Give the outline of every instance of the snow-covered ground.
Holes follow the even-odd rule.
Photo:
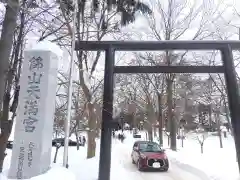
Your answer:
[[[237,165],[236,157],[235,146],[233,138],[229,135],[227,138],[223,138],[223,148],[220,148],[219,138],[216,136],[210,136],[205,140],[204,145],[204,152],[202,155],[201,152],[200,145],[197,140],[190,136],[184,142],[184,148],[181,147],[181,140],[178,140],[178,152],[168,151],[169,156],[179,162],[190,165],[199,169],[203,171],[210,176],[213,180],[235,180],[240,179],[239,176],[238,163]]]
[[[31,178],[31,180],[54,180],[52,179],[61,180],[76,180],[76,176],[75,175],[72,171],[62,167],[62,166],[55,164],[53,164],[50,170],[46,173],[42,175],[41,175]],[[5,159],[3,172],[4,173],[0,174],[0,180],[8,180],[7,175],[8,175],[8,171],[10,164],[11,155],[11,151],[7,151],[8,155],[6,157],[6,161]]]
[[[53,166],[46,174],[38,176],[31,178],[31,180],[54,180],[52,179],[61,180],[76,180],[75,176],[72,172],[65,168],[58,166]],[[0,173],[0,179],[3,180],[8,180],[7,177],[7,172],[6,170],[2,176]]]
[[[205,178],[213,180],[240,180],[239,172],[238,168],[238,164],[236,160],[236,156],[234,140],[232,136],[228,134],[227,138],[223,138],[223,148],[220,148],[220,144],[218,136],[209,135],[204,142],[204,154],[201,153],[200,145],[196,138],[196,135],[192,134],[187,134],[186,139],[183,143],[183,147],[181,147],[181,140],[177,140],[178,145],[178,149],[176,152],[169,149],[167,142],[167,136],[164,136],[164,148],[166,148],[168,156],[172,163],[180,165],[183,168],[190,170],[196,174]],[[140,132],[144,140],[146,137],[146,132]]]
[[[125,132],[127,139],[122,143],[116,139],[113,139],[112,146],[112,154],[111,177],[112,180],[124,179],[127,180],[160,180],[158,179],[167,180],[237,180],[238,176],[238,170],[237,166],[233,139],[230,137],[223,139],[223,149],[219,149],[219,142],[217,137],[213,136],[207,138],[204,145],[204,154],[200,154],[200,144],[190,136],[184,142],[184,148],[181,148],[180,141],[179,142],[179,148],[177,153],[167,149],[167,153],[170,160],[170,167],[168,172],[139,172],[135,166],[131,162],[130,154],[134,140],[129,132]],[[34,180],[50,180],[54,179],[59,180],[97,180],[98,173],[99,149],[99,138],[97,141],[97,157],[86,160],[86,147],[80,147],[79,151],[74,147],[69,148],[69,169],[61,168],[62,160],[63,148],[60,149],[58,154],[57,163],[53,165],[51,170],[44,175],[32,178]],[[7,180],[6,176],[11,156],[11,151],[9,151],[4,164],[4,173],[0,176],[0,180]],[[145,133],[141,133],[144,140],[145,138]],[[53,147],[53,156],[56,150]],[[167,143],[163,146],[167,148]]]

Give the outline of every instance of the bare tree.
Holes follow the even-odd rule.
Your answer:
[[[196,128],[196,139],[200,145],[201,151],[201,153],[204,153],[204,145],[206,138],[207,140],[208,134],[202,127],[201,129],[201,125],[197,130]]]
[[[220,148],[224,148],[223,147],[222,132],[221,127],[220,112],[219,106],[221,105],[219,105],[216,109],[214,115],[215,113],[215,117],[217,125],[217,129],[219,140],[219,142]]]
[[[157,116],[158,126],[159,141],[160,145],[163,145],[163,133],[162,129],[165,128],[163,114],[163,107],[164,103],[163,100],[165,89],[165,79],[163,75],[164,74],[150,74],[152,75],[146,74],[145,77],[150,83],[151,84],[155,94],[156,94],[157,98],[157,110],[158,114]],[[145,60],[146,61],[147,61],[146,63],[150,63],[150,65],[152,65],[157,66],[162,64],[161,59],[161,55],[155,55],[152,53],[144,53],[143,55],[138,53],[137,55],[136,53],[136,58],[140,65],[145,64]]]
[[[134,21],[134,12],[139,11],[146,13],[151,13],[150,9],[146,5],[142,3],[133,1],[133,5],[126,1],[126,2],[122,4],[118,4],[116,8],[111,9],[108,3],[104,1],[99,1],[97,6],[88,6],[91,5],[87,2],[80,2],[77,11],[77,21],[76,25],[77,29],[77,33],[76,35],[78,41],[85,40],[95,40],[99,41],[103,39],[106,35],[113,33],[119,32],[120,25],[125,25],[130,22]],[[95,156],[95,146],[96,148],[95,140],[96,134],[95,129],[97,125],[96,122],[96,116],[94,112],[95,109],[94,106],[99,100],[98,98],[94,98],[96,94],[96,89],[99,88],[101,83],[95,88],[93,88],[93,84],[94,80],[101,82],[103,81],[101,79],[97,79],[95,74],[97,65],[101,57],[101,52],[92,53],[88,52],[80,51],[77,54],[77,60],[75,61],[78,71],[79,80],[78,84],[81,88],[85,98],[84,103],[86,105],[86,109],[88,113],[88,152],[87,157],[90,158]],[[69,49],[70,43],[70,38],[73,34],[72,33],[71,23],[73,6],[72,2],[68,1],[60,1],[60,15],[53,18],[55,22],[50,29],[46,29],[43,33],[43,35],[40,40],[53,36],[57,37],[51,40],[57,43],[61,46]],[[117,15],[119,16],[121,20],[118,20]],[[127,7],[132,7],[136,7],[128,9]],[[123,12],[123,14],[119,14],[119,12]],[[90,82],[90,85],[87,83]]]
[[[147,119],[146,123],[145,121],[145,126],[148,132],[148,139],[151,141],[153,141],[153,126],[155,118],[156,118],[154,110],[154,105],[152,97],[151,88],[150,86],[151,84],[146,77],[146,75],[141,75],[140,78],[141,78],[140,81],[142,81],[144,96],[145,94],[145,111]]]
[[[17,17],[19,5],[19,1],[8,1],[6,8],[5,18],[3,24],[3,26],[0,43],[0,50],[2,57],[0,63],[1,68],[0,72],[1,76],[0,84],[0,113],[1,111],[0,118],[0,126],[1,130],[0,139],[0,172],[2,172],[2,168],[5,156],[6,145],[12,129],[12,124],[14,119],[16,115],[16,111],[18,103],[19,90],[20,90],[19,82],[20,74],[21,74],[23,45],[24,47],[23,39],[25,32],[24,33],[25,14],[24,10],[20,12],[20,24],[18,27],[16,21],[17,21]],[[13,115],[9,118],[9,111],[11,111]],[[25,7],[24,1],[21,7]],[[1,100],[3,96],[3,105]],[[2,89],[4,93],[2,95]],[[13,102],[12,99],[12,94],[13,96]]]
[[[0,110],[1,114],[0,118],[1,122],[0,147],[0,171],[1,171],[5,155],[5,151],[8,138],[11,132],[13,120],[15,119],[18,103],[19,89],[20,91],[19,81],[21,73],[23,57],[23,52],[26,45],[25,41],[28,33],[32,32],[34,23],[36,18],[48,9],[45,2],[40,3],[39,5],[34,1],[29,1],[25,0],[21,1],[15,0],[11,0],[9,1],[3,2],[6,6],[6,10],[3,22],[1,31],[0,48],[1,57],[0,64],[0,75],[1,73],[0,82]],[[12,117],[9,117],[9,111],[12,112]],[[32,13],[32,8],[36,14]]]
[[[148,33],[148,37],[152,39],[160,40],[173,40],[186,39],[191,40],[202,39],[210,35],[207,32],[205,26],[208,21],[200,15],[200,14],[203,9],[203,4],[199,3],[192,3],[190,7],[187,5],[187,1],[181,2],[170,0],[164,2],[160,1],[155,2],[151,5],[153,13],[151,17],[148,16],[149,28],[148,32],[143,33]],[[171,134],[171,149],[176,150],[176,123],[172,113],[174,108],[173,103],[172,90],[173,92],[173,83],[176,76],[175,74],[166,74],[165,76],[168,96],[167,100],[168,108],[168,128]],[[181,65],[185,64],[185,56],[187,52],[182,52],[166,51],[157,59],[160,60],[161,58],[161,63],[169,66],[172,65]],[[185,14],[181,13],[183,12],[188,12]],[[156,61],[156,59],[153,60]]]
[[[11,55],[11,53],[13,42],[14,32],[17,25],[17,19],[20,3],[19,5],[19,0],[8,0],[6,4],[6,10],[4,19],[2,25],[2,29],[0,41],[0,50],[1,54],[0,67],[0,110],[2,110],[2,107],[4,98],[4,94],[5,86],[7,79],[6,75],[8,71],[9,63],[9,59]]]

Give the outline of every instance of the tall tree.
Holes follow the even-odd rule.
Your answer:
[[[192,2],[189,5],[189,1],[186,0],[182,1],[168,0],[166,1],[162,1],[152,2],[151,6],[153,10],[152,16],[148,17],[147,16],[150,28],[147,32],[148,34],[152,38],[160,41],[165,40],[180,40],[184,39],[191,40],[202,39],[209,36],[209,33],[207,33],[206,26],[208,24],[208,20],[201,14],[204,10],[204,1]],[[168,118],[168,128],[170,132],[171,136],[171,144],[170,142],[171,149],[176,150],[176,137],[177,129],[176,120],[173,115],[173,111],[174,107],[173,102],[173,83],[175,80],[176,74],[170,73],[169,74],[165,74],[165,78],[167,87],[167,102],[168,106],[167,110]],[[168,66],[175,65],[182,65],[186,63],[185,60],[186,50],[185,52],[165,51],[162,55],[161,59],[164,64]],[[208,13],[213,14],[215,9],[208,12]]]
[[[77,12],[77,16],[76,29],[77,27],[76,36],[78,41],[83,41],[94,40],[101,41],[105,36],[120,32],[120,25],[127,25],[135,20],[135,14],[138,10],[143,13],[151,13],[151,10],[144,4],[140,2],[136,1],[115,1],[113,4],[109,2],[103,1],[84,1],[78,0]],[[95,146],[96,148],[95,140],[96,134],[95,130],[97,125],[96,122],[96,117],[94,111],[95,109],[93,105],[97,103],[95,98],[96,93],[95,89],[101,86],[94,87],[92,82],[96,81],[101,81],[96,76],[96,68],[98,63],[101,58],[101,51],[94,53],[83,51],[78,51],[77,54],[77,59],[75,62],[78,69],[78,73],[79,81],[78,85],[80,86],[85,98],[85,104],[87,108],[88,113],[88,122],[89,126],[88,137],[88,158],[95,156]],[[54,32],[50,31],[49,32],[45,31],[45,34],[43,39],[51,36],[55,34],[57,38],[52,40],[68,49],[69,49],[68,45],[70,45],[70,39],[73,35],[72,30],[71,21],[73,13],[73,6],[72,1],[59,1],[60,7],[61,17],[57,19],[58,23],[54,24],[54,26],[59,26],[50,29],[58,29]],[[120,21],[115,17],[121,17]],[[62,34],[58,33],[61,32]]]
[[[13,42],[14,32],[17,25],[17,20],[19,9],[20,3],[19,5],[19,0],[8,0],[5,6],[6,6],[6,10],[4,20],[3,20],[1,36],[0,41],[0,52],[1,56],[0,63],[0,112],[2,109],[2,107],[4,95],[6,80],[6,76],[8,71],[9,65],[9,61],[11,53]]]
[[[34,1],[30,1],[24,0],[20,1],[16,0],[10,0],[5,2],[6,8],[5,15],[3,20],[1,36],[0,43],[0,53],[1,57],[0,62],[0,118],[0,126],[1,130],[0,139],[0,170],[1,172],[5,155],[6,145],[12,129],[13,120],[16,115],[16,111],[18,103],[18,97],[20,88],[19,81],[21,73],[23,57],[23,51],[25,46],[24,39],[29,31],[31,30],[31,26],[35,18],[31,16],[28,10],[36,7]],[[14,115],[10,116],[10,115],[9,110]]]

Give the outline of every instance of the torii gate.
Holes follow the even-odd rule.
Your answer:
[[[119,73],[224,73],[227,87],[227,92],[232,125],[233,127],[234,135],[238,164],[240,169],[240,152],[237,151],[240,149],[240,102],[235,70],[233,60],[232,50],[240,49],[240,41],[198,41],[194,40],[195,41],[124,41],[86,41],[76,42],[76,46],[75,50],[96,51],[105,51],[105,62],[104,85],[103,103],[102,120],[101,143],[100,150],[99,173],[98,180],[110,180],[111,156],[111,129],[113,120],[112,116],[113,110],[113,84],[114,74]],[[217,50],[221,51],[223,66],[115,66],[114,56],[116,51],[150,51],[163,50]]]

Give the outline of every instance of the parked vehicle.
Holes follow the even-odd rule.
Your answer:
[[[137,167],[139,171],[148,170],[152,169],[164,171],[168,171],[169,167],[169,163],[168,158],[165,152],[165,150],[160,147],[157,143],[148,141],[136,141],[133,146],[132,155],[131,153],[132,162],[133,164],[137,164]]]
[[[59,146],[64,146],[64,138],[55,138],[57,139],[53,139],[52,142],[52,146],[53,146],[55,147],[61,145]],[[7,149],[12,149],[13,147],[13,141],[8,141],[7,144]],[[69,146],[77,146],[77,142],[72,140],[69,140]],[[80,146],[84,146],[86,141],[84,137],[82,144],[81,142],[80,145]]]
[[[58,144],[62,146],[64,146],[64,138],[55,138],[57,139],[53,139],[52,142],[52,146],[56,147]],[[7,144],[7,149],[12,149],[13,147],[13,141],[8,141]],[[77,142],[72,140],[69,140],[69,146],[77,146]],[[80,145],[84,146],[84,145],[86,141],[84,140],[82,144],[80,142]]]
[[[64,146],[64,138],[55,138],[57,139],[53,139],[52,142],[52,146],[54,146],[54,147],[58,145],[56,144],[61,144],[59,145]],[[69,146],[77,146],[77,142],[69,139]]]
[[[137,128],[134,128],[133,131],[133,138],[141,138],[141,134],[139,134],[139,132]]]
[[[8,141],[7,144],[6,148],[8,149],[12,149],[13,147],[13,141]]]
[[[136,138],[141,138],[141,134],[134,134],[133,137]]]

